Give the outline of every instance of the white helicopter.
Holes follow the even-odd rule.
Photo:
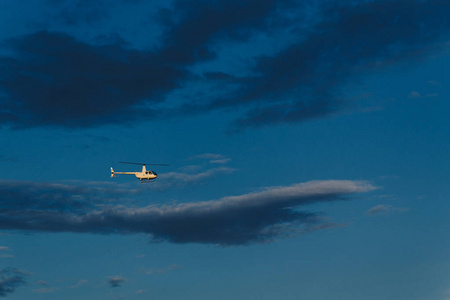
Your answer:
[[[142,165],[142,171],[140,172],[115,172],[111,166],[111,177],[115,177],[116,174],[135,175],[142,183],[144,179],[145,180],[152,181],[158,177],[157,173],[153,171],[147,171],[145,166],[148,165],[169,166],[168,164],[147,164],[143,163],[123,162],[118,162],[120,163],[129,164],[133,164]]]

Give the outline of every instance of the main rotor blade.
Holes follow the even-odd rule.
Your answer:
[[[169,164],[153,164],[143,163],[127,162],[118,162],[120,163],[129,164],[144,165],[150,165],[165,166],[169,166]]]

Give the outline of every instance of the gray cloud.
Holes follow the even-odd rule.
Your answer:
[[[13,268],[5,268],[7,269],[0,270],[0,297],[5,297],[9,294],[13,293],[17,288],[25,284],[25,276],[28,275],[28,274],[20,270]]]
[[[128,207],[121,205],[109,205],[119,193],[113,190],[110,194],[103,194],[104,199],[98,203],[98,188],[54,186],[54,191],[48,191],[49,184],[43,183],[41,188],[37,183],[22,182],[19,204],[13,202],[9,192],[4,196],[2,190],[8,191],[9,182],[0,182],[0,222],[0,229],[54,232],[67,232],[117,234],[126,234],[145,233],[150,235],[155,242],[164,241],[176,243],[200,243],[224,245],[244,245],[252,243],[265,242],[287,235],[294,229],[301,232],[307,232],[336,225],[328,223],[320,214],[301,210],[297,208],[318,202],[342,200],[353,194],[367,192],[375,188],[367,182],[342,180],[329,180],[325,181],[312,181],[289,186],[273,187],[257,192],[215,200],[180,204],[140,207]],[[59,195],[56,199],[57,204],[49,205],[45,200],[45,195],[53,196]],[[87,201],[87,205],[73,205],[73,197]],[[61,196],[61,190],[74,192]],[[17,181],[12,183],[17,189]],[[90,198],[91,193],[94,197]]]

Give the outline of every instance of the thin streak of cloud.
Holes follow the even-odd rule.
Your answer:
[[[371,216],[381,215],[385,215],[386,216],[395,213],[401,212],[405,212],[409,211],[409,208],[401,208],[395,207],[391,205],[381,204],[379,204],[369,209],[366,213],[367,214]]]
[[[411,91],[411,93],[409,95],[410,98],[420,98],[421,96],[421,94],[419,92],[415,91]]]
[[[188,160],[201,159],[209,160],[209,163],[214,164],[225,164],[232,160],[231,159],[224,156],[225,155],[210,153],[206,153],[204,154],[198,155],[188,158]]]
[[[165,273],[181,268],[181,266],[174,264],[175,265],[171,265],[165,268],[143,268],[141,269],[144,273],[149,275],[154,274],[161,274]]]
[[[49,286],[49,283],[48,282],[43,280],[41,280],[37,281],[38,284],[42,286]]]
[[[54,287],[50,288],[43,288],[32,290],[33,293],[43,294],[47,294],[52,293],[58,290],[60,288]]]
[[[226,159],[221,159],[211,160],[210,163],[213,164],[225,164],[229,162],[230,161],[232,160],[228,158],[224,158]]]
[[[198,159],[216,160],[219,159],[225,159],[225,157],[224,156],[220,154],[209,153],[206,153],[202,154],[190,157],[189,160]]]
[[[420,93],[416,91],[411,91],[410,95],[409,93],[409,98],[432,98],[437,97],[440,95],[437,93],[429,93],[425,95],[423,95]]]
[[[80,280],[74,285],[70,286],[70,288],[77,288],[89,282],[88,280]]]
[[[163,173],[159,176],[158,181],[148,188],[159,190],[165,190],[169,188],[178,187],[184,186],[188,184],[196,184],[204,182],[209,179],[221,175],[226,175],[234,173],[237,169],[226,167],[219,167],[195,173],[175,172],[171,172]]]

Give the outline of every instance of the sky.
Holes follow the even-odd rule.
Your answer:
[[[0,9],[0,299],[221,299],[450,300],[450,211],[448,175],[450,170],[450,81],[450,2],[443,0],[369,0],[365,1],[261,0],[115,0],[1,0]],[[117,171],[139,171],[141,166],[118,163],[123,161],[170,166],[146,166],[159,174],[155,182],[143,182],[128,174],[111,177],[110,167]]]

